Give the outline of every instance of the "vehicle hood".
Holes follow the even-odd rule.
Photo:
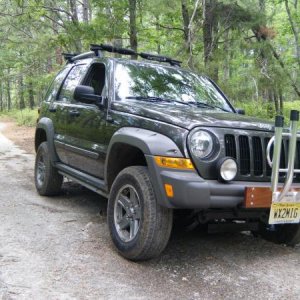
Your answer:
[[[190,106],[180,104],[160,103],[148,103],[144,101],[129,100],[131,101],[127,101],[113,102],[112,109],[123,112],[167,123],[188,129],[190,130],[197,126],[210,127],[217,127],[239,129],[244,129],[266,131],[273,131],[274,127],[272,123],[267,121],[234,113],[229,113],[218,110],[215,110]]]

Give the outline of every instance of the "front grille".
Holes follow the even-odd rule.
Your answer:
[[[239,167],[238,179],[243,180],[251,180],[270,181],[271,173],[272,171],[267,162],[266,155],[266,151],[269,140],[270,142],[270,137],[265,137],[246,135],[240,135],[236,136],[231,134],[225,134],[224,140],[225,144],[225,155],[235,158]],[[289,141],[285,138],[282,143],[282,148],[280,162],[280,168],[287,168],[288,160]],[[296,155],[295,168],[300,168],[300,141],[298,141]],[[300,182],[300,175],[295,176],[295,181]],[[280,175],[281,180],[284,180],[285,172]],[[273,149],[271,149],[271,158],[273,155]]]

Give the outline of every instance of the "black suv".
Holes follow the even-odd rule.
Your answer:
[[[136,54],[131,49],[116,48],[106,45],[92,45],[91,52],[78,55],[65,55],[67,63],[54,79],[41,106],[35,136],[36,161],[35,166],[35,184],[40,195],[50,196],[60,192],[64,176],[108,198],[107,218],[111,237],[118,251],[125,257],[132,260],[148,259],[161,253],[168,243],[173,223],[173,214],[178,211],[192,222],[206,225],[209,231],[250,230],[277,242],[296,244],[300,238],[299,224],[268,225],[270,202],[260,200],[261,195],[269,192],[271,171],[267,161],[265,151],[270,138],[274,135],[274,126],[268,122],[244,116],[241,111],[235,109],[215,83],[208,78],[180,68],[180,62],[166,57],[142,53],[137,54],[145,59],[141,61],[118,58],[102,57],[105,51],[126,55]],[[285,165],[287,155],[282,151],[281,163]],[[258,188],[264,188],[257,195],[253,192]],[[300,163],[299,151],[296,161]],[[295,185],[300,182],[297,176]]]

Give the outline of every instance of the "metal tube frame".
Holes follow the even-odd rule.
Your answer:
[[[275,126],[275,135],[272,137],[267,146],[267,159],[268,163],[272,169],[271,186],[272,191],[273,195],[273,200],[280,201],[286,196],[290,189],[292,185],[295,172],[296,173],[300,173],[300,169],[296,169],[294,168],[296,152],[297,140],[300,136],[297,132],[298,128],[299,115],[299,111],[291,110],[290,127],[290,133],[283,133],[283,117],[279,116],[276,117]],[[282,137],[289,137],[288,167],[287,169],[280,169],[280,162],[282,142]],[[287,173],[285,182],[282,191],[278,194],[278,189],[279,173]],[[271,159],[271,148],[274,143],[274,147],[273,162]]]

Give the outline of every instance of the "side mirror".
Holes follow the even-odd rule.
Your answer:
[[[235,109],[237,114],[245,115],[245,110],[243,109],[236,108],[238,109]]]
[[[79,102],[90,104],[95,104],[99,106],[102,106],[102,96],[96,95],[93,87],[82,85],[77,85],[74,92],[74,99]]]

